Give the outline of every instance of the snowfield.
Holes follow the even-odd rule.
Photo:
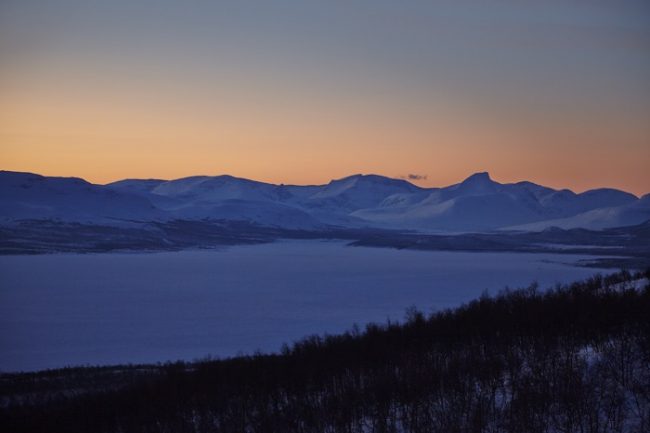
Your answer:
[[[385,248],[346,247],[342,241],[283,241],[269,244],[230,247],[221,250],[142,254],[60,254],[33,256],[0,256],[0,371],[34,370],[84,364],[142,363],[182,359],[190,360],[209,355],[224,357],[258,350],[277,351],[282,344],[315,333],[337,333],[372,321],[401,320],[410,305],[426,311],[456,306],[479,296],[486,289],[493,293],[501,288],[525,286],[536,280],[542,287],[590,276],[598,270],[570,266],[584,257],[568,255],[507,253],[474,253],[400,250]]]

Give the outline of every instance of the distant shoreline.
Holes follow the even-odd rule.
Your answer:
[[[68,252],[73,253],[139,252],[179,251],[193,249],[211,249],[234,245],[251,245],[271,242],[281,239],[338,239],[349,242],[351,246],[379,247],[415,250],[480,252],[507,252],[573,254],[605,257],[583,264],[590,267],[642,269],[650,265],[650,224],[597,231],[578,229],[567,230],[557,229],[538,232],[497,232],[450,234],[428,234],[391,230],[334,228],[319,230],[295,230],[257,225],[243,221],[184,221],[131,223],[128,227],[59,222],[48,220],[26,220],[7,227],[0,226],[0,255],[24,255]]]

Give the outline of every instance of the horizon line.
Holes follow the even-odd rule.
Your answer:
[[[361,173],[356,173],[342,177],[330,178],[329,182],[321,183],[307,183],[303,184],[295,183],[275,182],[267,181],[225,173],[211,175],[205,174],[199,174],[166,179],[154,177],[126,177],[103,183],[102,182],[96,183],[81,176],[69,175],[52,175],[39,173],[32,171],[24,171],[0,169],[0,173],[8,173],[29,174],[49,178],[76,179],[80,179],[93,185],[106,186],[123,181],[153,181],[170,182],[193,178],[206,178],[227,177],[271,185],[278,186],[295,186],[299,187],[324,186],[333,182],[355,177],[361,177],[374,176],[394,180],[406,182],[418,188],[425,190],[441,189],[461,184],[469,179],[478,175],[486,175],[489,180],[500,185],[514,185],[522,183],[529,183],[558,191],[569,191],[575,194],[580,194],[596,190],[618,190],[632,195],[639,199],[650,193],[650,191],[642,193],[631,192],[625,189],[603,186],[581,190],[577,190],[567,187],[560,187],[560,188],[549,186],[527,179],[512,181],[503,181],[495,180],[489,170],[480,171],[474,172],[457,182],[439,186],[419,186],[416,182],[427,179],[413,179],[407,178],[408,175],[393,176],[381,174],[375,172]]]

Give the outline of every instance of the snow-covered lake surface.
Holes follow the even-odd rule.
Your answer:
[[[350,329],[353,323],[383,322],[388,318],[402,320],[406,308],[414,305],[425,312],[455,306],[479,296],[485,288],[494,293],[505,286],[518,287],[537,281],[543,287],[590,276],[598,270],[570,266],[582,257],[548,254],[484,253],[441,252],[349,247],[339,241],[285,241],[272,244],[233,247],[222,250],[132,254],[65,254],[30,256],[0,256],[0,371],[34,370],[72,365],[157,362],[171,360],[191,360],[207,356],[227,356],[256,351],[277,351],[283,342],[290,342],[312,333],[336,333]]]

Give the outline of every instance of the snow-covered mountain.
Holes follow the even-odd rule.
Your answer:
[[[389,197],[378,207],[359,210],[351,214],[362,219],[386,226],[427,230],[453,231],[476,230],[486,230],[574,216],[591,210],[629,205],[638,201],[637,197],[626,192],[610,189],[599,189],[576,194],[569,190],[556,190],[529,182],[522,182],[511,184],[503,184],[493,181],[487,173],[476,173],[458,184],[443,188],[431,190],[425,197],[421,194],[393,196]],[[650,213],[645,218],[633,223],[640,223],[650,218]]]
[[[526,231],[541,231],[553,227],[557,227],[562,229],[587,228],[595,230],[599,230],[612,227],[619,227],[635,225],[649,220],[650,210],[650,194],[646,194],[640,199],[620,206],[616,206],[597,208],[569,217],[557,219],[546,220],[534,223],[525,224],[518,226],[510,227],[510,229]]]
[[[264,225],[305,229],[317,227],[323,225],[320,221],[302,208],[293,204],[301,198],[300,189],[310,187],[288,187],[249,180],[226,175],[220,176],[195,176],[168,181],[148,180],[132,180],[120,181],[107,185],[107,188],[118,191],[134,192],[153,203],[170,219],[213,219],[244,220]]]
[[[566,189],[557,190],[529,182],[502,184],[491,179],[488,173],[477,173],[457,184],[441,188],[422,188],[403,180],[374,175],[355,175],[314,186],[277,185],[229,176],[196,176],[167,181],[155,179],[128,179],[105,185],[93,185],[81,179],[48,177],[33,174],[2,171],[0,175],[0,219],[5,222],[26,219],[55,219],[65,221],[100,222],[104,224],[126,220],[149,221],[212,219],[246,221],[261,225],[301,229],[325,228],[329,226],[350,227],[373,227],[430,231],[468,231],[501,229],[540,230],[553,226],[568,228],[582,227],[594,229],[637,224],[650,220],[650,195],[640,199],[629,193],[612,189],[597,189],[578,194]]]
[[[136,194],[114,190],[105,186],[92,184],[80,178],[47,177],[29,173],[0,171],[0,221],[6,221],[26,219],[47,219],[76,222],[100,222],[105,223],[134,220],[153,220],[163,218],[164,214],[146,198]]]

